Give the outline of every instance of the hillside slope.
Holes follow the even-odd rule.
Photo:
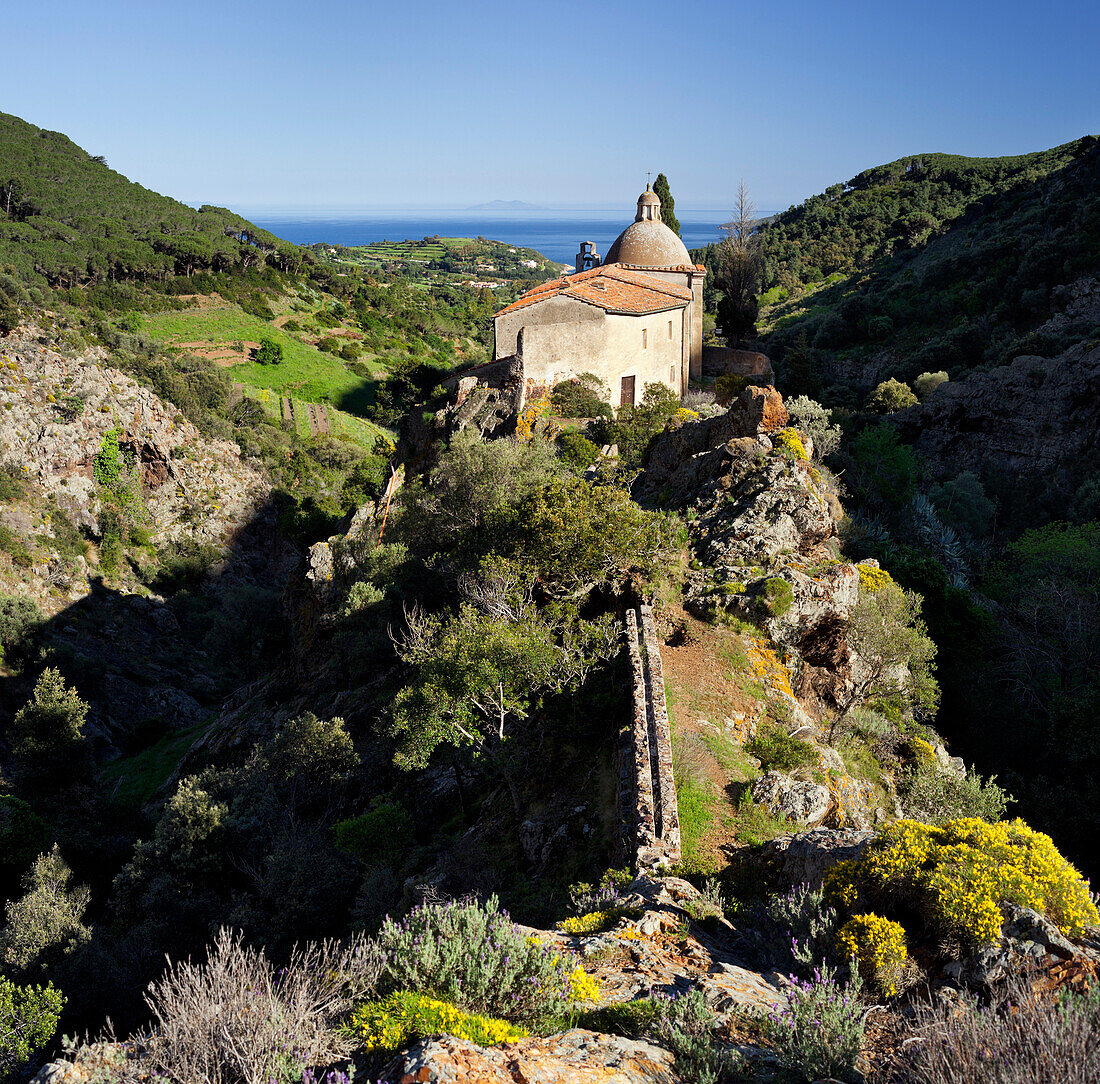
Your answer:
[[[891,375],[908,382],[923,371],[947,371],[953,380],[974,368],[1003,364],[1020,354],[1054,354],[1094,334],[1099,320],[1095,309],[1077,305],[1077,281],[1094,272],[1100,257],[1100,139],[1089,136],[1050,150],[1010,158],[978,159],[938,154],[911,156],[866,171],[775,217],[761,228],[763,286],[761,323],[766,349],[779,363],[784,391],[817,394],[831,405],[856,406],[871,385]]]
[[[0,113],[0,267],[21,278],[68,286],[110,281],[162,282],[171,275],[190,275],[199,270],[219,271],[262,264],[268,256],[286,269],[300,266],[301,251],[225,208],[205,206],[198,210],[133,183],[110,168],[102,157],[91,155],[60,133],[44,130],[14,116]]]

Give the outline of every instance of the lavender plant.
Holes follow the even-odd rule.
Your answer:
[[[408,989],[431,993],[468,1011],[496,1016],[522,1024],[532,1024],[561,1010],[571,997],[570,966],[555,945],[521,934],[493,895],[483,907],[474,901],[422,905],[399,922],[386,917],[377,939],[385,957],[382,986],[391,990]]]
[[[810,1081],[826,1078],[854,1082],[862,1079],[856,1067],[865,1029],[867,1010],[860,1001],[861,982],[857,972],[847,986],[836,983],[835,972],[824,965],[814,970],[810,981],[795,980],[785,993],[785,1001],[768,1018],[769,1029],[778,1055],[784,1063]]]
[[[655,1039],[675,1054],[677,1071],[681,1078],[699,1084],[717,1084],[730,1078],[736,1070],[737,1062],[732,1052],[718,1044],[715,1039],[716,1017],[708,1006],[702,990],[692,990],[678,995],[652,994],[651,1000],[654,1010],[653,1020],[648,1029]]]

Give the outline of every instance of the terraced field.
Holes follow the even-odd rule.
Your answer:
[[[368,421],[333,407],[332,403],[370,402],[375,382],[385,373],[384,367],[363,356],[358,364],[367,366],[367,377],[352,371],[343,359],[319,350],[271,322],[245,312],[239,306],[214,297],[198,307],[146,316],[141,330],[160,342],[210,359],[230,370],[233,380],[261,403],[272,418],[292,422],[302,437],[339,432],[369,446],[380,436],[389,437],[388,432]],[[250,360],[250,353],[264,337],[283,346],[283,361],[277,365],[262,365]],[[325,334],[339,337],[342,329],[325,329]]]
[[[296,396],[277,393],[267,388],[257,388],[238,382],[235,387],[251,398],[257,400],[272,420],[289,423],[302,438],[329,435],[344,436],[370,449],[380,439],[392,444],[393,436],[389,431],[367,420],[338,409],[327,403],[314,403]]]

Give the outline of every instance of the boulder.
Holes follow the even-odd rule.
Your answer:
[[[821,823],[828,814],[831,802],[829,788],[807,781],[800,781],[776,771],[769,771],[752,783],[751,794],[754,802],[766,806],[772,814],[800,823],[815,826]]]
[[[845,829],[818,828],[811,831],[781,836],[765,843],[761,851],[761,857],[772,870],[781,888],[786,889],[805,883],[815,886],[821,884],[827,871],[841,861],[854,860],[861,857],[874,838],[874,833],[869,830],[849,828]]]
[[[488,1048],[447,1035],[424,1040],[396,1058],[383,1072],[383,1078],[404,1084],[457,1084],[476,1081],[480,1084],[516,1084],[522,1082],[545,1084],[678,1084],[681,1078],[673,1071],[674,1055],[649,1043],[573,1028],[557,1035],[528,1038]]]

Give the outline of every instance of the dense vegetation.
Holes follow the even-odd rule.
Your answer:
[[[613,417],[594,380],[561,384],[512,440],[452,436],[395,495],[385,523],[353,521],[294,591],[241,572],[252,555],[177,542],[151,555],[140,473],[112,427],[89,465],[99,501],[97,591],[51,620],[23,598],[0,595],[6,719],[0,837],[3,892],[0,1076],[17,1076],[61,1029],[156,1022],[161,1037],[141,1049],[154,1073],[182,1081],[262,1079],[294,1084],[358,1045],[373,1069],[402,1044],[443,1029],[487,1043],[582,1023],[667,1045],[684,1079],[731,1081],[738,1071],[700,991],[586,1010],[600,990],[579,959],[514,927],[502,902],[530,921],[581,934],[605,933],[631,917],[614,870],[618,728],[629,712],[615,614],[626,598],[671,598],[710,570],[688,565],[684,524],[631,498],[654,436],[721,411],[705,391],[683,404],[658,385]],[[756,278],[788,386],[826,399],[790,398],[792,426],[772,434],[770,458],[821,482],[837,470],[849,501],[844,557],[871,556],[844,635],[864,664],[825,728],[834,758],[922,820],[895,822],[861,861],[840,865],[825,887],[760,897],[732,864],[687,906],[681,931],[731,914],[761,963],[801,975],[762,1031],[795,1074],[853,1080],[867,1016],[861,990],[891,1000],[914,982],[915,962],[983,943],[999,929],[1001,899],[1031,905],[1072,935],[1097,917],[1085,883],[1045,837],[1003,817],[1007,793],[974,771],[962,777],[937,762],[932,719],[985,771],[1001,771],[1029,821],[1053,831],[1070,856],[1094,862],[1100,584],[1095,495],[1057,522],[993,541],[999,491],[960,464],[935,485],[888,417],[962,368],[1003,360],[1052,309],[1051,283],[1075,276],[1096,251],[1095,140],[992,164],[931,154],[867,172],[780,216],[741,251],[740,299],[725,319],[743,331],[757,315]],[[445,374],[486,354],[489,314],[505,295],[458,284],[466,256],[432,238],[387,252],[302,253],[219,209],[192,210],[131,185],[63,138],[4,117],[13,148],[0,201],[0,320],[34,315],[67,351],[102,343],[116,364],[180,407],[204,435],[234,439],[270,480],[281,557],[332,534],[382,489],[391,447],[380,429],[427,405]],[[790,614],[795,592],[779,567],[759,570],[748,617],[716,610],[704,627],[761,722],[743,749],[710,734],[714,759],[752,763],[730,788],[740,851],[793,826],[743,793],[759,770],[822,779],[822,749],[790,729],[792,706],[766,684],[769,666],[788,679],[761,626]],[[179,639],[152,664],[172,680],[187,671],[221,708],[182,730],[154,717],[119,737],[106,709],[152,642],[125,606],[136,597]],[[694,777],[682,732],[675,738],[684,838],[693,842],[718,819],[714,780]],[[327,433],[298,425],[295,402],[338,406],[367,425]],[[14,509],[30,489],[18,468],[0,464],[0,501]],[[864,389],[859,365],[889,346],[892,379]],[[53,534],[83,559],[89,539],[51,507]],[[24,571],[35,564],[30,544],[6,525],[0,547]],[[1059,1019],[1069,1041],[1093,1026],[1094,1010],[1070,1005]],[[964,326],[983,334],[981,351],[947,356],[944,343]],[[697,717],[695,688],[669,693],[679,727]],[[196,341],[234,346],[228,369],[185,349]],[[590,420],[584,434],[551,426],[549,412]],[[611,443],[621,458],[587,471]],[[681,872],[702,880],[690,845]],[[516,253],[512,290],[530,271]],[[1045,252],[1039,220],[1063,259]],[[830,968],[855,960],[846,984]],[[396,275],[398,258],[426,265]],[[1005,238],[1027,239],[1027,260]]]

